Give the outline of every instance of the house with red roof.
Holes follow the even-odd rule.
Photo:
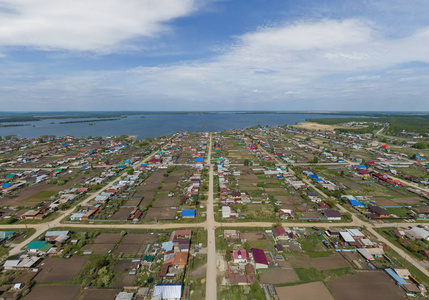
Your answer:
[[[233,259],[234,263],[247,263],[250,259],[249,253],[245,250],[233,250]]]
[[[289,236],[285,230],[282,226],[276,226],[272,231],[274,237],[276,241],[281,240],[289,240]]]
[[[264,250],[255,248],[253,248],[251,249],[256,269],[268,268],[268,263]]]

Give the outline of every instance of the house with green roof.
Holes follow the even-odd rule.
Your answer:
[[[30,251],[31,252],[38,252],[41,248],[47,244],[47,242],[45,241],[30,241],[26,249]]]

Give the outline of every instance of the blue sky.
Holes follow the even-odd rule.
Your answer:
[[[0,103],[3,111],[141,110],[310,110],[429,111],[429,1],[378,1],[356,0],[351,1],[219,0],[79,0],[72,1],[52,0],[0,0]]]

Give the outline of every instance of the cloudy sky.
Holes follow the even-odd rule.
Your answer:
[[[349,0],[86,0],[65,1],[61,0],[0,0],[0,103],[2,111],[127,110],[249,110],[402,111],[429,111],[429,0]]]

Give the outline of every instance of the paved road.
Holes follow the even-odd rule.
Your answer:
[[[213,166],[211,162],[212,139],[212,135],[210,133],[210,139],[208,156],[207,160],[210,168],[209,175],[209,188],[207,206],[207,222],[206,220],[208,235],[208,250],[207,265],[206,288],[206,299],[211,300],[217,299],[217,266],[215,236],[215,229],[216,223],[214,219],[214,206],[213,183]]]

